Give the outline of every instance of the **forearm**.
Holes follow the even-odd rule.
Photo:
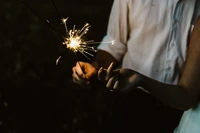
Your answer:
[[[145,76],[143,76],[141,81],[141,85],[139,85],[147,90],[154,96],[160,100],[164,103],[165,103],[172,107],[184,110],[186,110],[194,106],[196,102],[196,101],[187,89],[186,89],[180,85],[173,85],[162,83],[153,79],[151,79]]]
[[[93,63],[97,68],[98,69],[101,67],[107,68],[110,64],[110,63],[114,62],[115,67],[118,63],[118,62],[111,54],[107,52],[102,50],[98,50],[98,51],[95,57],[94,63]]]
[[[200,17],[199,17],[195,24],[193,31],[190,38],[189,45],[188,55],[187,58],[183,73],[178,84],[179,85],[170,85],[162,83],[159,82],[144,76],[143,77],[142,84],[141,86],[148,90],[153,95],[160,99],[162,101],[173,107],[186,110],[190,108],[190,107],[194,107],[199,100],[200,96],[200,81],[199,83],[200,75],[200,37],[199,39],[200,33]]]

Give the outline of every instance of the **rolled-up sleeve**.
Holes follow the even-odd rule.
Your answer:
[[[98,47],[98,49],[103,50],[110,53],[116,60],[121,61],[121,60],[125,53],[126,52],[128,35],[128,13],[129,15],[128,8],[128,0],[114,0],[114,1],[110,15],[107,29],[107,33],[105,37],[103,38],[102,42]],[[103,42],[113,41],[114,39],[115,43],[113,44],[109,43],[105,43]]]

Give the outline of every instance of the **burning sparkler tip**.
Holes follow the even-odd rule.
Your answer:
[[[66,18],[62,18],[61,20],[64,25],[68,19],[68,17]]]
[[[56,61],[56,65],[58,65],[59,59],[60,61],[61,56],[60,55]]]
[[[74,24],[73,29],[68,30],[66,23],[66,22],[68,19],[69,18],[64,18],[62,19],[61,20],[65,27],[66,31],[66,36],[63,43],[66,47],[67,48],[73,51],[74,53],[79,52],[85,56],[86,58],[90,60],[90,59],[87,55],[91,56],[95,56],[93,54],[88,51],[98,52],[97,51],[93,46],[88,46],[88,44],[93,44],[106,43],[114,45],[115,41],[115,40],[110,41],[106,42],[94,42],[93,40],[87,41],[85,41],[82,37],[88,32],[90,27],[91,27],[89,23],[85,23],[85,24],[80,30],[75,28],[77,27]],[[58,62],[60,58],[58,58],[57,61]]]
[[[115,44],[115,40],[112,40],[111,43],[113,46]]]

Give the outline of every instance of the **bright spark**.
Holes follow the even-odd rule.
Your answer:
[[[75,24],[73,28],[74,29],[68,30],[68,28],[66,23],[68,19],[69,18],[65,18],[61,19],[61,20],[65,27],[66,33],[66,38],[65,36],[63,44],[67,46],[65,47],[73,51],[74,53],[79,52],[83,55],[88,59],[91,61],[91,60],[88,56],[88,55],[91,56],[95,56],[90,52],[97,52],[97,51],[94,46],[89,46],[90,44],[94,44],[107,43],[112,45],[116,42],[114,40],[105,42],[95,42],[92,40],[87,41],[83,40],[82,36],[83,37],[88,32],[90,27],[91,27],[90,24],[86,23],[80,30],[76,29]],[[61,57],[59,57],[56,63],[57,64],[60,58]]]
[[[112,40],[111,43],[113,46],[115,44],[115,40]]]
[[[60,61],[61,56],[59,56],[56,61],[56,65],[58,65],[59,59]]]
[[[64,18],[63,20],[62,18],[62,21],[65,26],[66,34],[67,34],[64,40],[63,44],[67,46],[65,47],[71,50],[76,53],[77,52],[78,52],[82,53],[85,57],[89,59],[89,57],[87,55],[93,56],[94,55],[87,51],[91,51],[96,52],[95,48],[92,46],[87,45],[90,44],[95,44],[91,42],[93,41],[89,41],[89,44],[88,41],[85,41],[81,38],[86,34],[87,34],[88,31],[90,27],[91,26],[87,23],[79,30],[76,29],[74,24],[74,26],[73,29],[68,31],[68,29],[66,23],[66,22],[68,18]]]

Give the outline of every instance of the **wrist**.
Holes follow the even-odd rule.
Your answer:
[[[107,52],[102,50],[98,50],[98,51],[95,57],[95,61],[94,62],[97,67],[98,70],[100,67],[107,68],[109,67],[107,66],[111,65],[109,64],[113,62],[114,64],[114,66],[116,66],[118,62],[111,54]]]
[[[96,62],[94,60],[94,63],[93,61],[91,65],[98,71],[100,69],[100,65]]]

